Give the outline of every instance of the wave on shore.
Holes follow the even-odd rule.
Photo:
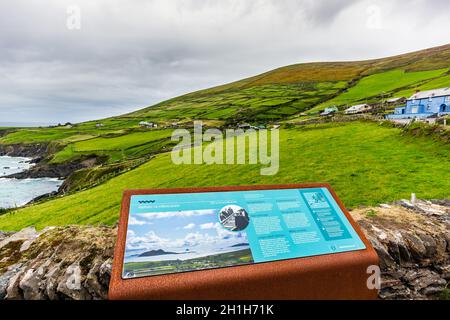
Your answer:
[[[5,178],[3,177],[13,174],[22,172],[31,168],[32,166],[30,158],[4,156],[0,156],[0,208],[11,208],[23,206],[35,198],[58,190],[63,181],[55,178],[19,179]]]

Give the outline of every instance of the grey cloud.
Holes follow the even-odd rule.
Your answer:
[[[416,0],[407,2],[400,0],[283,0],[202,0],[136,0],[132,1],[114,0],[39,0],[35,1],[17,0],[9,3],[0,2],[0,122],[23,121],[24,117],[30,121],[49,121],[54,122],[79,121],[119,114],[153,104],[180,94],[232,81],[277,67],[293,63],[322,60],[363,59],[395,54],[447,43],[450,22],[447,16],[450,6],[447,0]],[[82,11],[82,28],[78,31],[69,31],[66,27],[66,7],[79,4]],[[381,11],[382,27],[379,31],[366,28],[367,8],[371,5],[378,5]],[[433,18],[416,24],[424,14]]]

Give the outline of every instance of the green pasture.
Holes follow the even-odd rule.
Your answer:
[[[41,228],[51,225],[117,223],[122,193],[125,189],[261,184],[320,182],[329,182],[347,206],[373,205],[409,197],[412,192],[416,193],[417,197],[426,199],[450,197],[450,181],[444,178],[450,174],[450,146],[429,137],[418,137],[404,134],[402,130],[371,123],[354,122],[345,124],[329,124],[282,130],[280,136],[280,166],[278,174],[273,176],[260,176],[261,165],[173,165],[170,153],[161,154],[138,168],[111,179],[100,186],[50,201],[16,210],[0,216],[0,230],[16,230],[32,225]]]
[[[169,144],[172,130],[165,129],[167,130],[152,130],[133,132],[117,136],[109,137],[99,137],[80,141],[69,144],[61,151],[55,154],[52,160],[52,163],[61,163],[83,155],[93,154],[100,155],[106,155],[110,157],[110,161],[114,161],[125,158],[131,155],[142,155],[146,152],[138,152],[147,150],[149,154],[152,150],[156,150],[158,146],[164,146]]]
[[[384,98],[391,96],[402,96],[403,92],[396,93],[399,89],[421,84],[425,81],[433,79],[438,80],[440,76],[446,73],[450,69],[441,69],[436,70],[413,72],[407,72],[403,70],[394,70],[368,76],[361,79],[357,84],[338,96],[310,110],[310,112],[330,106],[334,105],[339,106],[349,106],[361,103],[367,103],[380,101]],[[409,88],[407,92],[411,93],[414,89]]]

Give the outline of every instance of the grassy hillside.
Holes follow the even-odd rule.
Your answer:
[[[442,87],[450,86],[450,45],[439,47],[388,58],[367,61],[312,63],[292,65],[273,70],[254,77],[217,87],[196,92],[172,99],[126,115],[100,120],[104,127],[96,128],[96,120],[68,127],[22,129],[0,138],[0,144],[51,142],[57,145],[56,150],[65,150],[53,160],[57,162],[66,161],[77,155],[84,154],[84,149],[80,147],[80,141],[101,138],[107,139],[121,135],[125,136],[140,131],[138,125],[141,120],[158,122],[162,126],[168,126],[173,122],[186,123],[195,120],[204,120],[215,126],[245,122],[260,124],[297,118],[306,112],[313,113],[331,105],[344,106],[367,102],[380,102],[387,97],[409,96],[417,89],[425,90]],[[107,153],[112,162],[123,158],[116,153]],[[100,155],[106,154],[101,149],[90,150]],[[111,140],[101,140],[107,145],[116,142]],[[131,152],[130,156],[140,156],[141,152]]]
[[[370,98],[370,102],[380,101],[384,98],[398,96],[399,92],[408,96],[432,80],[441,87],[450,86],[450,81],[446,76],[450,66],[450,45],[439,47],[398,56],[381,59],[355,62],[337,62],[298,64],[281,68],[253,77],[222,86],[196,92],[164,102],[128,115],[129,116],[149,117],[158,119],[167,118],[175,119],[186,118],[194,118],[198,119],[216,117],[226,121],[276,121],[312,109],[316,111],[330,105],[353,105]],[[270,108],[263,106],[267,98],[287,98],[270,101]],[[273,112],[283,108],[283,112]]]
[[[100,186],[41,204],[28,207],[0,216],[0,230],[16,230],[26,226],[33,225],[42,228],[48,225],[85,224],[105,223],[113,224],[117,221],[122,192],[126,189],[143,188],[259,184],[317,182],[329,182],[348,207],[367,205],[409,197],[411,192],[415,192],[419,198],[441,198],[450,197],[450,180],[442,178],[449,172],[450,162],[450,146],[439,141],[435,141],[428,137],[418,137],[402,134],[401,130],[370,123],[355,122],[346,124],[329,124],[282,130],[280,138],[281,151],[280,170],[276,176],[260,176],[259,166],[239,165],[173,165],[169,153],[159,155],[140,167],[108,181]]]
[[[418,86],[417,85],[422,83],[427,84],[433,81],[440,81],[441,87],[450,86],[450,82],[447,82],[448,78],[443,76],[450,70],[450,68],[426,71],[408,72],[399,69],[375,74],[362,78],[357,84],[338,96],[310,110],[310,112],[318,109],[322,109],[331,105],[342,106],[349,106],[360,103],[370,103],[379,101],[380,97],[389,96],[409,97],[414,93]],[[435,86],[438,83],[432,83],[433,88],[440,88]]]
[[[321,82],[308,82],[288,84],[268,84],[222,92],[191,95],[176,99],[129,115],[140,118],[149,118],[158,121],[166,119],[217,119],[234,123],[242,121],[250,121],[254,123],[271,121],[275,121],[307,110],[317,104],[324,101],[344,88],[346,84],[344,81],[323,81]]]

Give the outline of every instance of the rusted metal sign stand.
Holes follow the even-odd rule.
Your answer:
[[[378,291],[368,288],[367,281],[370,274],[367,273],[368,267],[378,265],[378,256],[366,238],[329,185],[323,184],[301,184],[299,185],[271,185],[236,187],[137,190],[125,191],[123,199],[109,295],[109,299],[234,299],[238,300],[259,299],[376,299]],[[151,196],[174,195],[180,199],[197,194],[222,195],[226,192],[276,192],[272,190],[299,190],[301,195],[303,190],[323,190],[335,202],[336,210],[340,211],[341,219],[362,245],[358,248],[350,251],[316,255],[270,261],[256,261],[256,252],[250,243],[256,263],[183,272],[173,272],[165,274],[155,274],[138,276],[141,271],[125,272],[124,263],[126,256],[127,231],[130,227],[130,207],[133,197],[145,196],[139,203],[146,203],[146,208],[152,208],[153,202]],[[323,199],[316,199],[315,194],[305,192],[304,197],[306,204],[309,200],[313,212],[316,204]],[[250,223],[254,222],[251,209],[246,208],[238,214],[240,223],[250,216]],[[152,255],[153,262],[161,252],[154,250],[141,253],[141,257]],[[297,249],[307,248],[308,244],[299,244]],[[144,213],[140,215],[147,218],[149,213]],[[320,206],[316,205],[317,210],[320,214]],[[336,246],[330,246],[334,251]]]

